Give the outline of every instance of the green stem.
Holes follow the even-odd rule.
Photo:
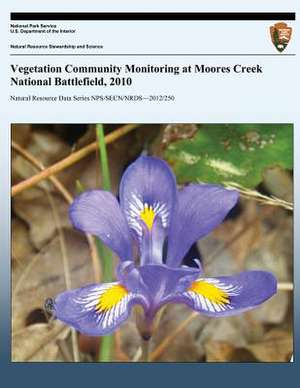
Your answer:
[[[142,353],[140,361],[145,362],[149,362],[150,350],[150,340],[147,340],[141,339],[141,343]]]
[[[101,362],[110,362],[112,359],[112,351],[114,344],[114,336],[112,335],[106,335],[108,336],[101,337],[101,339],[98,357],[98,361]]]
[[[104,130],[102,124],[96,124],[96,133],[97,139],[100,158],[100,168],[102,179],[102,186],[104,190],[111,191],[110,174],[107,153],[105,141],[104,136]],[[113,277],[113,268],[112,253],[100,240],[96,239],[96,243],[99,254],[102,260],[103,276],[103,282],[111,282]],[[113,335],[112,335],[102,337],[98,357],[98,361],[105,362],[111,361],[113,345]]]
[[[113,259],[111,251],[110,251],[97,237],[95,241],[96,243],[97,249],[100,257],[102,261],[102,278],[103,282],[111,282],[113,277]]]
[[[96,127],[96,132],[100,157],[100,168],[102,175],[102,183],[103,189],[109,191],[111,190],[110,177],[108,160],[106,146],[104,136],[104,130],[102,124],[97,124]]]

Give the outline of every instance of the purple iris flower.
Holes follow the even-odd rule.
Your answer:
[[[238,200],[238,191],[229,190],[217,185],[205,184],[191,184],[178,191],[174,175],[168,165],[158,158],[141,156],[129,166],[122,178],[119,191],[120,202],[109,192],[98,190],[86,191],[76,198],[70,208],[70,219],[75,228],[98,237],[117,254],[120,260],[117,270],[117,281],[111,283],[93,284],[59,294],[53,301],[53,312],[56,317],[84,334],[99,336],[109,334],[128,318],[133,305],[138,304],[143,307],[145,327],[151,327],[156,313],[160,308],[168,303],[183,303],[202,314],[213,317],[219,317],[237,314],[253,308],[265,301],[276,293],[277,281],[271,273],[263,271],[246,271],[234,276],[203,277],[201,267],[193,268],[182,265],[182,261],[192,244],[209,233],[220,224]]]

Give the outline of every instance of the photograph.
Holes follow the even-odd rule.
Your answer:
[[[11,123],[11,362],[92,363],[289,363],[293,354],[294,306],[293,302],[294,266],[293,204],[294,126],[289,123],[27,123]]]

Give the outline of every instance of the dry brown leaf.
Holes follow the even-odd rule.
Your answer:
[[[258,360],[266,362],[288,362],[290,358],[293,351],[293,341],[292,334],[287,331],[276,329],[274,329],[267,333],[263,341],[259,343],[252,344],[247,346],[247,349],[251,351],[255,356]]]
[[[223,341],[209,341],[203,346],[205,347],[206,359],[207,362],[228,362],[231,360],[235,347],[231,344],[227,342]]]
[[[267,333],[262,341],[244,346],[245,347],[236,347],[225,341],[209,341],[205,343],[206,359],[209,362],[288,362],[291,356],[293,350],[292,345],[292,334],[286,331],[277,329],[274,329]]]
[[[252,324],[247,320],[245,315],[241,315],[239,316],[227,317],[215,319],[210,318],[197,339],[197,343],[199,347],[204,346],[207,342],[212,341],[218,341],[230,343],[232,345],[236,348],[239,347],[245,347],[250,340],[257,340],[262,338],[263,334],[263,328],[261,324],[256,325],[254,330],[252,333]]]
[[[140,336],[137,330],[135,323],[134,314],[131,314],[131,317],[121,326],[120,331],[120,342],[121,342],[120,346],[122,351],[127,355],[130,360],[132,360],[136,354],[137,351],[140,346]]]
[[[61,356],[59,353],[59,348],[56,342],[56,339],[64,339],[69,332],[71,330],[58,321],[55,321],[50,324],[42,323],[29,326],[17,332],[12,338],[12,361],[63,361]]]
[[[206,361],[209,362],[257,362],[259,361],[248,349],[243,347],[239,347],[235,348],[232,344],[228,343],[225,341],[210,341],[205,345],[206,353]]]
[[[33,262],[29,262],[29,270],[25,268],[16,268],[13,273],[12,294],[13,322],[13,330],[18,330],[23,328],[27,317],[33,310],[42,308],[46,298],[53,297],[66,289],[63,267],[60,242],[57,236],[51,242],[42,249],[40,253],[33,258]],[[93,282],[93,274],[89,250],[84,235],[72,230],[64,230],[64,233],[71,274],[72,287],[75,288]]]
[[[245,270],[255,270],[259,269],[269,271],[273,273],[279,281],[292,281],[290,269],[293,258],[292,249],[293,249],[292,240],[292,226],[290,217],[281,223],[281,218],[285,214],[280,208],[274,213],[275,219],[270,220],[276,224],[272,224],[265,234],[263,241],[259,249],[257,249],[249,255],[245,261]],[[278,324],[284,321],[289,307],[292,301],[293,293],[284,291],[278,291],[277,294],[257,308],[249,312],[255,321],[272,324]],[[282,225],[278,228],[276,223]]]
[[[11,130],[11,134],[12,140],[16,142],[22,146],[26,146],[28,143],[30,139],[31,133],[31,124],[12,124]]]
[[[264,185],[270,193],[274,196],[289,202],[293,202],[293,179],[288,171],[283,169],[279,167],[273,167],[265,170],[264,173],[264,182],[263,180]]]
[[[202,328],[206,321],[206,318],[201,319],[200,313],[198,318],[196,318],[179,333],[158,356],[154,361],[161,361],[174,362],[178,361],[187,362],[192,362],[199,361],[202,356],[197,349],[197,345],[195,338],[196,333]],[[190,317],[191,310],[185,306],[179,305],[168,305],[162,316],[153,338],[152,349],[153,351],[165,339],[167,335],[171,333],[184,321],[184,317]]]
[[[28,227],[26,223],[17,218],[13,218],[11,227],[12,229],[12,258],[21,263],[21,262],[34,254],[34,248],[31,243],[29,237],[29,232]]]
[[[56,226],[52,209],[50,205],[48,196],[43,191],[43,195],[38,197],[33,201],[32,199],[26,200],[17,196],[14,200],[13,206],[15,214],[25,222],[26,222],[29,227],[30,233],[30,240],[36,249],[41,249],[55,234],[56,230]],[[61,227],[72,227],[68,218],[68,209],[69,205],[60,196],[52,194],[55,201],[56,208],[60,218]]]
[[[31,135],[27,143],[23,144],[24,148],[40,161],[44,166],[48,166],[65,157],[71,152],[70,146],[53,133],[49,131],[35,129],[31,131]],[[38,171],[33,166],[20,155],[15,152],[12,162],[12,180],[14,184],[35,174]],[[39,183],[39,187],[47,187],[47,181]],[[26,194],[28,199],[28,197],[32,189],[29,189]],[[14,131],[16,137],[20,129]]]
[[[228,248],[229,249],[240,268],[242,268],[244,260],[250,253],[261,245],[262,235],[261,220],[258,219],[257,206],[256,202],[248,200],[244,202],[244,209],[241,215],[235,219],[226,221],[215,230],[214,235],[226,244],[229,243]],[[239,236],[233,241],[234,236]]]

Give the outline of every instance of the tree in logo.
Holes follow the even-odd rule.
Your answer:
[[[292,32],[292,28],[288,27],[286,23],[280,22],[281,23],[277,23],[270,27],[270,32],[272,41],[274,45],[279,52],[282,52],[287,46],[291,38]]]

